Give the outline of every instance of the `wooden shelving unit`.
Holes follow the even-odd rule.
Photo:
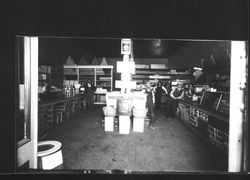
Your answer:
[[[95,94],[94,101],[95,104],[106,104],[105,99],[106,93],[112,91],[113,89],[113,66],[109,65],[108,66],[96,65],[65,65],[64,68],[64,76],[65,80],[74,80],[78,81],[80,84],[84,84],[89,78],[92,81],[97,88],[97,90]]]
[[[186,71],[184,72],[180,72],[176,71],[176,68],[157,69],[147,68],[137,68],[135,69],[135,73],[133,76],[133,80],[138,82],[136,83],[139,84],[143,84],[147,82],[147,81],[151,81],[156,80],[154,79],[160,80],[164,83],[168,81],[177,80],[175,79],[185,80],[193,78],[191,73]]]

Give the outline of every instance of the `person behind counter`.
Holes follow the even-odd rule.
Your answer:
[[[147,95],[146,107],[148,110],[148,114],[150,121],[150,123],[151,125],[155,123],[154,107],[155,97],[154,98],[154,93],[150,84],[150,82],[147,82],[145,90],[145,92]]]
[[[96,91],[96,87],[94,85],[91,81],[91,80],[88,79],[85,85],[84,84],[84,88],[86,96],[86,108],[89,110],[93,110],[93,104],[94,104],[93,100],[94,92]]]
[[[163,85],[161,81],[158,81],[157,83],[157,87],[156,85],[153,90],[154,90],[155,96],[155,107],[156,109],[160,109],[161,102],[161,98],[164,91],[167,95],[168,93],[166,89]]]
[[[184,95],[184,99],[187,100],[191,100],[193,92],[192,94],[192,85],[188,83],[185,83],[183,86]]]
[[[180,99],[184,96],[184,91],[182,87],[182,84],[179,80],[177,83],[177,87],[172,90],[170,94],[170,97],[167,104],[166,111],[166,117],[174,117],[178,106],[179,100]]]

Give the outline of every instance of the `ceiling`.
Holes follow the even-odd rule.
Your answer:
[[[230,41],[205,41],[177,40],[155,39],[133,39],[133,52],[134,58],[149,59],[156,62],[161,59],[168,59],[168,64],[172,66],[181,67],[190,67],[194,66],[199,65],[202,58],[209,61],[211,54],[212,54],[217,62],[219,62],[223,60],[226,54],[226,50],[229,50],[230,54]],[[115,38],[92,38],[52,37],[39,37],[39,63],[50,64],[58,64],[64,63],[64,60],[70,55],[74,60],[78,64],[80,60],[83,55],[87,55],[99,57],[112,58],[121,58],[121,39]]]
[[[49,59],[62,58],[71,55],[75,59],[79,59],[83,55],[94,55],[98,57],[102,57],[111,58],[121,57],[121,39],[99,38],[44,38],[39,38],[39,51],[40,59]],[[135,58],[168,58],[174,54],[187,43],[187,41],[167,40],[162,40],[158,41],[155,39],[133,39],[133,54]]]

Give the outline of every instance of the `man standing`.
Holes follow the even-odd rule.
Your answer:
[[[150,82],[147,82],[145,90],[145,92],[147,95],[146,108],[148,108],[148,116],[150,120],[150,123],[151,125],[155,123],[154,107],[154,103],[155,99],[154,97],[154,93],[150,85]]]
[[[85,88],[86,102],[86,106],[88,110],[93,110],[93,104],[94,100],[93,102],[94,93],[96,90],[96,88],[92,82],[88,79],[86,84],[85,85],[84,90]]]
[[[177,81],[177,86],[175,89],[174,87],[172,91],[171,91],[169,100],[167,104],[166,115],[166,117],[170,117],[168,116],[174,117],[178,106],[179,100],[180,99],[184,96],[184,92],[182,87],[182,83],[179,81]]]
[[[163,86],[161,81],[158,81],[157,84],[158,85],[154,87],[155,99],[155,107],[158,111],[160,109],[161,101],[162,94],[165,92],[167,94],[168,94],[166,88]]]

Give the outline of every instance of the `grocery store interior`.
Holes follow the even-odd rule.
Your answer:
[[[16,111],[17,116],[16,124],[17,160],[17,170],[24,171],[30,169],[41,170],[78,171],[107,173],[111,171],[120,171],[126,173],[147,172],[151,173],[162,172],[227,172],[231,169],[242,171],[246,168],[247,146],[247,104],[248,90],[247,78],[248,56],[246,51],[248,44],[243,41],[226,41],[158,39],[128,38],[92,38],[32,37],[16,36],[17,51],[17,95],[19,100]]]

